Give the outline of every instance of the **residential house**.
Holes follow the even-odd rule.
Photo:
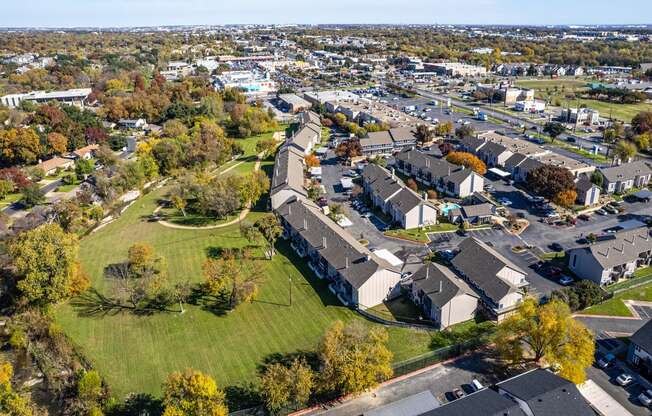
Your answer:
[[[595,416],[595,412],[584,398],[574,383],[556,375],[545,369],[537,368],[511,378],[495,385],[495,389],[502,395],[516,402],[525,415],[532,416]]]
[[[381,131],[377,132],[368,133],[367,137],[359,140],[363,155],[367,156],[384,155],[390,155],[394,149],[394,143],[390,134],[389,131]]]
[[[301,197],[307,197],[307,191],[304,185],[304,154],[295,147],[286,144],[281,147],[277,153],[270,189],[271,208],[274,210],[278,209],[282,204],[292,196]]]
[[[613,233],[612,238],[569,251],[569,269],[580,278],[590,280],[601,285],[607,284],[632,275],[637,268],[652,264],[652,238],[647,227]]]
[[[630,337],[630,342],[627,359],[641,374],[649,378],[652,378],[652,321],[649,321],[644,325]]]
[[[361,244],[347,232],[321,212],[319,208],[309,200],[295,196],[288,199],[276,210],[284,230],[283,237],[290,241],[291,245],[298,255],[307,259],[309,266],[318,277],[331,282],[329,287],[344,304],[366,309],[377,305],[400,294],[399,284],[401,279],[400,270],[376,255]]]
[[[585,206],[591,206],[599,203],[599,199],[601,192],[601,188],[591,182],[587,176],[583,176],[576,182],[577,202]]]
[[[411,289],[409,295],[413,302],[422,309],[427,319],[431,320],[440,329],[444,329],[452,325],[474,319],[478,304],[478,297],[472,289],[461,279],[446,267],[435,263],[427,263],[412,275]]]
[[[364,194],[371,200],[372,204],[388,216],[403,229],[410,229],[437,224],[437,209],[427,201],[427,196],[422,198],[413,191],[405,186],[394,174],[375,164],[370,164],[365,167],[362,174]]]
[[[394,144],[394,150],[398,151],[415,146],[417,141],[416,132],[416,128],[412,127],[396,127],[389,130],[391,136]]]
[[[414,149],[406,149],[395,155],[395,165],[397,170],[405,175],[413,177],[419,182],[432,187],[445,194],[461,198],[465,198],[477,192],[482,192],[484,185],[484,178],[471,170],[451,163],[445,160],[419,151]]]
[[[77,159],[88,160],[92,158],[95,152],[99,149],[99,145],[95,144],[92,144],[75,150],[73,153],[74,158]]]
[[[492,217],[496,215],[496,206],[490,203],[481,203],[483,204],[470,205],[466,205],[459,208],[455,208],[448,211],[448,218],[451,223],[458,223],[466,221],[474,225],[489,224],[491,221]]]
[[[141,119],[121,119],[118,121],[118,125],[122,128],[127,129],[143,129],[147,127],[147,123],[145,119],[139,118]]]
[[[519,267],[485,243],[473,237],[463,240],[459,247],[460,252],[452,259],[453,268],[477,291],[481,298],[481,303],[489,318],[500,321],[514,311],[519,305],[523,298],[522,288],[530,284],[526,279],[527,273]]]
[[[46,175],[51,175],[55,174],[57,170],[63,170],[71,168],[74,166],[74,160],[70,158],[65,158],[56,156],[48,160],[38,163],[36,166],[37,169],[42,169]]]
[[[603,189],[608,193],[622,193],[634,187],[644,187],[650,182],[652,174],[652,166],[645,161],[635,161],[637,162],[625,163],[618,166],[603,168],[599,170],[603,177]]]

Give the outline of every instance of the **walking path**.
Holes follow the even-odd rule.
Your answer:
[[[187,226],[174,224],[164,220],[159,220],[158,224],[168,228],[187,230],[206,230],[224,228],[236,224],[245,219],[250,212],[251,206],[250,202],[247,207],[240,212],[238,218],[225,223],[207,226]],[[263,155],[262,153],[257,156],[257,160],[254,167],[254,172],[259,171],[261,164]],[[221,175],[235,168],[245,162],[243,161],[230,167],[224,171],[219,173]],[[159,206],[155,209],[154,214],[158,213],[163,206]]]

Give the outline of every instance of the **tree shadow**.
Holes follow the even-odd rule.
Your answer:
[[[280,364],[286,367],[290,366],[294,360],[303,360],[313,371],[319,371],[320,365],[320,361],[319,354],[315,351],[301,350],[289,353],[274,353],[266,356],[257,367],[258,374],[262,374],[266,371],[268,367],[274,364]]]
[[[106,414],[108,416],[126,416],[161,415],[163,411],[162,403],[161,400],[150,395],[141,393],[131,395],[125,399],[124,403],[122,403],[108,410]]]
[[[217,316],[223,316],[229,313],[231,310],[227,293],[223,291],[217,295],[210,294],[207,288],[203,284],[199,284],[192,288],[188,303],[200,307],[204,310],[212,313]]]
[[[179,311],[168,308],[173,302],[168,299],[163,300],[158,298],[152,299],[146,302],[145,306],[141,307],[135,307],[131,305],[124,304],[120,299],[109,297],[101,293],[96,288],[92,288],[72,299],[70,303],[80,317],[93,317],[100,318],[117,315],[121,313],[129,313],[138,316],[150,316],[156,313],[166,312],[169,313],[176,313]]]
[[[225,387],[224,391],[226,396],[226,403],[230,412],[246,409],[248,409],[259,406],[262,402],[262,398],[257,388],[254,383],[249,383],[242,385],[234,385]]]

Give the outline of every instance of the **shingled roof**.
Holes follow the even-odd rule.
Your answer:
[[[412,275],[413,283],[417,289],[422,290],[426,296],[430,299],[433,305],[441,308],[457,296],[463,294],[467,294],[476,297],[472,289],[461,279],[454,274],[451,270],[444,266],[434,263],[430,263],[422,267]]]

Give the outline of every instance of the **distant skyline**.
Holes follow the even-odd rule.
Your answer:
[[[316,24],[322,23],[415,24],[495,24],[518,25],[617,24],[652,24],[652,7],[649,0],[624,0],[616,2],[609,0],[551,0],[532,2],[508,0],[334,0],[319,2],[303,0],[5,0],[0,18],[0,27],[118,27],[141,26],[241,24]]]

